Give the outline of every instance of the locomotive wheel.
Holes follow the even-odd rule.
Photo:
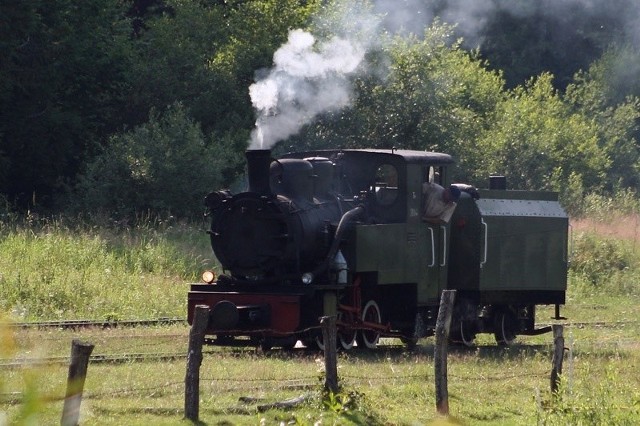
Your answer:
[[[316,345],[319,350],[324,352],[325,348],[325,346],[323,336],[321,333],[320,335],[316,336],[314,340],[314,344]]]
[[[501,346],[510,346],[516,341],[516,328],[517,327],[516,320],[513,314],[507,311],[501,311],[495,316],[494,331],[495,341]]]
[[[346,351],[352,349],[356,341],[357,332],[358,331],[352,328],[343,327],[338,330],[337,336],[338,340],[338,348]],[[338,312],[338,319],[343,323],[348,325],[355,323],[353,313],[347,312]]]
[[[322,334],[321,333],[317,335],[303,340],[303,343],[307,349],[314,350],[324,351],[325,347]]]
[[[350,331],[345,334],[346,333],[339,333],[338,338],[339,347],[344,350],[348,350],[352,349],[355,343],[356,339],[356,331]]]
[[[337,349],[348,350],[352,349],[356,341],[356,330],[345,333],[338,333],[337,339]],[[311,341],[305,341],[304,343],[307,348],[316,349],[324,351],[325,347],[323,339],[323,336],[319,335]]]
[[[379,331],[365,330],[361,330],[357,335],[357,343],[360,348],[375,349],[379,341],[380,335]],[[379,324],[382,322],[380,309],[378,305],[374,300],[370,300],[364,307],[362,313],[362,318],[363,322],[366,322]]]
[[[450,340],[455,343],[462,343],[466,347],[473,347],[475,344],[476,333],[475,326],[469,321],[460,320],[455,322],[455,328],[451,332]]]

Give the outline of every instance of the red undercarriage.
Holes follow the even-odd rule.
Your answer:
[[[305,326],[301,321],[302,310],[307,308],[302,301],[303,296],[298,294],[248,293],[215,291],[216,287],[213,285],[205,291],[193,291],[189,292],[188,309],[188,323],[192,323],[195,306],[204,304],[214,311],[216,306],[220,303],[232,303],[240,313],[238,321],[234,326],[222,328],[216,326],[215,321],[210,320],[206,333],[211,335],[218,334],[245,336],[255,335],[276,337],[302,333],[309,330],[301,328]],[[367,330],[387,335],[392,335],[389,324],[382,324],[362,313],[362,302],[359,279],[356,279],[353,286],[349,290],[349,297],[343,298],[348,302],[337,305],[337,326],[346,332],[357,330]],[[307,324],[308,329],[319,327],[319,320],[313,324]]]

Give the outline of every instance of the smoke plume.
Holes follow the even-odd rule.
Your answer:
[[[252,102],[258,114],[256,128],[252,133],[250,149],[267,149],[277,142],[294,134],[305,124],[321,113],[339,109],[349,104],[351,96],[350,74],[354,73],[364,58],[365,52],[364,47],[350,40],[334,37],[325,42],[319,42],[309,33],[298,29],[290,32],[287,43],[280,47],[274,54],[274,66],[265,77],[250,86],[249,90]]]

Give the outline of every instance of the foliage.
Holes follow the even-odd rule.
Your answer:
[[[476,50],[468,51],[474,40],[457,39],[463,25],[443,24],[437,14],[460,2],[440,1],[430,7],[436,16],[423,33],[406,38],[387,34],[371,12],[377,7],[372,1],[235,0],[207,2],[196,0],[134,1],[104,0],[6,1],[0,3],[0,194],[12,208],[50,213],[82,208],[94,214],[97,208],[121,215],[144,209],[170,210],[173,214],[193,214],[209,188],[231,186],[242,171],[242,156],[255,120],[247,90],[255,77],[272,64],[273,53],[286,39],[291,28],[311,29],[320,40],[337,35],[368,42],[367,62],[353,79],[354,97],[351,108],[324,115],[277,148],[388,147],[436,150],[451,153],[459,162],[458,180],[480,185],[491,172],[505,173],[514,189],[556,189],[570,209],[578,211],[587,194],[635,190],[640,186],[640,150],[639,146],[640,88],[636,78],[640,56],[627,24],[639,9],[633,0],[621,0],[614,7],[574,8],[568,13],[567,2],[525,5],[509,0],[483,2],[492,12],[479,34],[485,42]],[[178,142],[177,130],[185,131],[186,141]],[[183,185],[187,179],[198,184],[193,187]],[[207,156],[214,166],[203,167]],[[398,9],[412,2],[398,2]],[[170,191],[168,181],[177,185]]]
[[[552,77],[547,74],[529,82],[526,86],[514,89],[511,95],[498,106],[496,115],[499,117],[494,126],[483,135],[480,145],[486,154],[486,170],[494,173],[499,172],[506,175],[511,189],[559,190],[568,179],[579,182],[574,184],[593,188],[601,183],[610,164],[605,153],[598,145],[596,125],[587,117],[571,110],[562,100],[552,85]]]
[[[615,220],[623,216],[628,215],[640,214],[640,201],[636,192],[630,189],[621,189],[612,194],[607,194],[591,193],[584,196],[582,205],[576,216],[585,216],[598,221],[610,224]]]
[[[128,41],[130,25],[124,15],[124,2],[113,0],[90,0],[79,2],[68,0],[44,1],[30,1],[8,0],[0,3],[0,130],[0,164],[3,170],[0,177],[0,192],[8,195],[11,201],[18,201],[21,207],[37,204],[52,205],[55,192],[63,190],[73,179],[85,160],[90,158],[99,139],[113,131],[122,120],[123,94],[126,90],[125,72],[129,67]]]
[[[83,210],[112,212],[119,216],[126,216],[138,211],[170,211],[181,216],[194,215],[203,211],[202,200],[207,192],[222,185],[221,178],[232,157],[215,141],[207,141],[198,124],[190,119],[183,105],[177,104],[169,108],[162,114],[152,111],[148,122],[110,140],[109,147],[89,165],[79,184],[80,196]]]
[[[492,124],[494,108],[502,98],[502,80],[499,74],[486,71],[482,62],[460,48],[459,43],[452,41],[452,30],[449,26],[437,23],[425,31],[424,39],[395,37],[383,42],[380,49],[370,54],[365,68],[379,70],[375,73],[359,76],[354,83],[356,92],[353,107],[340,113],[328,114],[286,143],[297,146],[322,147],[328,146],[394,148],[426,150],[437,150],[450,153],[458,159],[462,178],[480,166],[480,152],[470,148],[476,134]]]
[[[604,285],[604,281],[610,278],[612,274],[619,272],[628,270],[633,264],[633,253],[627,249],[618,241],[610,239],[604,239],[593,235],[585,234],[578,234],[573,241],[573,253],[571,261],[571,271],[585,278],[589,282],[594,285]]]
[[[638,306],[624,297],[605,300],[601,298],[577,301],[563,313],[571,315],[571,322],[594,322],[594,305],[600,306],[599,314],[620,318],[621,309],[627,309],[630,321],[623,327],[565,327],[565,343],[568,348],[563,371],[562,400],[554,402],[548,389],[553,347],[550,334],[524,337],[518,345],[507,349],[498,347],[491,340],[483,341],[474,349],[449,347],[448,368],[448,386],[451,417],[443,418],[436,415],[435,402],[432,338],[421,340],[414,351],[401,350],[394,340],[385,341],[376,352],[356,351],[338,354],[339,375],[358,396],[354,409],[338,413],[322,406],[321,389],[316,377],[323,359],[319,352],[300,349],[265,353],[247,348],[220,348],[207,345],[201,367],[200,398],[200,421],[207,424],[255,425],[260,424],[337,424],[341,425],[432,424],[500,425],[511,424],[578,424],[571,419],[597,418],[601,422],[584,424],[626,424],[615,420],[637,419],[639,399],[637,369],[639,355],[636,345]],[[188,326],[134,329],[18,330],[16,355],[48,357],[68,357],[70,339],[77,338],[96,343],[97,354],[182,354],[182,358],[163,361],[150,359],[120,363],[91,363],[83,396],[82,425],[183,425],[185,357],[188,351]],[[64,391],[60,378],[66,376],[68,365],[57,363],[44,369],[37,369],[40,393],[44,398],[39,424],[59,423]],[[275,409],[258,413],[257,405],[291,398],[307,392],[318,397],[290,409]],[[2,369],[6,392],[22,391],[25,387],[21,368]],[[22,406],[18,401],[3,405],[11,420]],[[252,404],[239,401],[248,397],[260,400]],[[538,312],[543,316],[552,315],[552,308]]]
[[[538,413],[538,424],[545,425],[611,424],[622,425],[634,425],[640,417],[640,400],[636,400],[632,406],[619,406],[619,395],[627,390],[618,384],[625,381],[611,366],[606,366],[605,380],[587,386],[582,386],[578,389],[570,389],[566,377],[562,378],[557,394],[553,395],[546,408]]]
[[[585,263],[575,256],[597,263],[594,270],[572,270],[568,303],[563,312],[573,323],[601,321],[626,321],[622,327],[565,327],[567,356],[561,388],[557,397],[539,389],[547,389],[551,354],[550,335],[528,336],[513,348],[496,347],[491,336],[480,336],[476,349],[450,347],[449,368],[450,410],[457,417],[438,419],[434,407],[432,339],[421,341],[412,353],[386,342],[375,352],[357,351],[339,354],[338,364],[342,390],[333,396],[318,397],[317,404],[304,404],[291,411],[274,410],[258,414],[246,406],[238,406],[238,398],[248,394],[283,400],[307,384],[318,386],[318,369],[322,359],[312,350],[277,351],[267,354],[239,348],[223,351],[209,347],[203,361],[201,420],[245,424],[274,421],[296,421],[301,424],[411,424],[415,422],[441,424],[632,424],[640,417],[637,373],[638,283],[638,253],[623,242],[584,236],[586,242],[574,242],[574,267]],[[55,222],[29,217],[23,224],[0,222],[0,300],[15,301],[14,292],[23,291],[28,298],[15,305],[3,304],[0,309],[14,312],[13,319],[33,320],[95,318],[143,318],[184,315],[186,283],[201,270],[210,251],[203,233],[169,218],[142,217],[140,221],[117,227],[99,227],[71,218]],[[83,402],[83,424],[179,424],[183,415],[184,361],[91,364]],[[68,342],[76,337],[98,342],[101,354],[157,352],[166,354],[187,353],[188,328],[164,331],[155,329],[131,330],[16,331],[13,337],[0,318],[0,358],[68,356]],[[3,404],[11,424],[33,420],[45,424],[58,422],[64,391],[59,381],[69,367],[56,364],[43,369],[6,368],[0,375],[0,386],[5,393],[22,392],[22,401]],[[539,319],[550,317],[553,308],[540,307]],[[582,284],[584,274],[591,271],[598,281]],[[623,289],[617,276],[625,274],[629,284]],[[247,378],[248,362],[253,373]]]
[[[640,131],[637,124],[640,117],[640,87],[634,87],[626,84],[627,78],[623,77],[631,70],[636,69],[640,66],[640,53],[630,48],[608,50],[602,58],[592,64],[588,71],[579,73],[575,77],[575,82],[567,87],[566,98],[573,108],[593,120],[596,125],[594,129],[598,138],[598,144],[610,162],[606,178],[601,187],[610,191],[622,187],[638,188],[640,184],[640,146],[638,142]],[[627,64],[631,61],[635,61],[635,65]]]
[[[482,56],[487,59],[493,69],[504,70],[507,87],[513,88],[536,76],[545,72],[552,73],[556,78],[555,84],[558,89],[564,89],[578,70],[588,68],[589,64],[601,56],[604,51],[612,45],[635,42],[637,26],[632,23],[637,19],[638,8],[636,0],[618,0],[613,3],[597,1],[584,2],[577,0],[524,2],[511,0],[491,0],[475,12],[483,13],[486,8],[494,13],[487,13],[486,22],[478,31],[477,37],[470,40],[470,44],[481,38]],[[455,5],[455,1],[445,0],[440,3]],[[461,11],[463,15],[469,12]]]

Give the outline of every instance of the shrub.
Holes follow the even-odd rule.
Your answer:
[[[610,279],[612,275],[619,272],[628,270],[633,264],[633,253],[629,250],[625,248],[623,244],[615,240],[602,238],[586,233],[581,233],[574,238],[573,245],[573,254],[570,267],[572,272],[594,285],[601,285],[606,279]]]
[[[79,204],[83,211],[106,211],[117,216],[129,216],[139,211],[170,212],[179,215],[193,215],[203,211],[202,200],[209,190],[221,186],[222,172],[228,168],[230,153],[205,138],[198,124],[193,121],[181,104],[174,104],[162,114],[152,111],[148,122],[128,132],[112,137],[104,150],[87,168],[78,185]]]

